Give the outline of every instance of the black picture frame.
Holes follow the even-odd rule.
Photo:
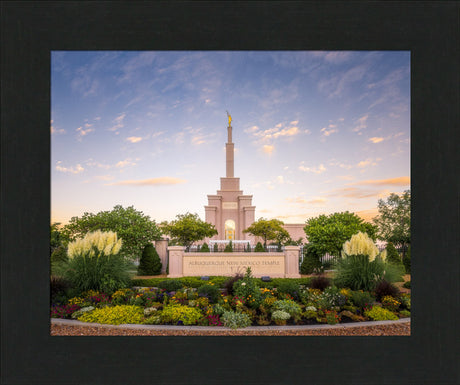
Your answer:
[[[137,384],[141,382],[161,384],[457,384],[459,375],[456,357],[459,264],[458,153],[457,136],[459,124],[459,3],[446,1],[426,2],[310,1],[306,2],[248,1],[213,2],[209,1],[143,2],[103,1],[81,2],[34,1],[3,1],[1,5],[1,272],[1,384]],[[411,337],[51,337],[49,331],[50,118],[50,54],[51,50],[409,50],[411,54],[411,178],[412,208],[412,316]]]

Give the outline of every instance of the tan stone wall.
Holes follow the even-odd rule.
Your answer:
[[[219,276],[232,276],[238,273],[244,273],[248,267],[251,267],[253,276],[258,277],[266,275],[272,277],[283,277],[296,278],[300,277],[299,270],[299,247],[295,246],[290,246],[286,247],[284,253],[192,253],[184,253],[184,248],[179,246],[172,246],[168,248],[169,252],[169,277],[194,276],[212,275]]]

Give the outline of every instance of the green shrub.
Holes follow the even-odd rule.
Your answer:
[[[240,280],[239,280],[234,283],[233,288],[234,295],[244,299],[248,307],[255,308],[259,307],[261,299],[261,293],[258,285],[255,280],[252,276],[251,270],[248,266],[245,276]]]
[[[313,289],[316,289],[323,290],[329,286],[331,286],[331,282],[332,283],[330,279],[324,276],[320,275],[312,278],[309,283],[309,287]]]
[[[70,296],[71,283],[66,279],[61,277],[51,276],[50,281],[50,296],[51,302],[56,304],[61,303],[66,303]]]
[[[214,252],[218,252],[218,247],[217,243],[214,243],[213,250]]]
[[[333,307],[341,307],[345,305],[347,300],[345,296],[341,294],[338,288],[334,286],[326,287],[320,297],[319,304],[322,309],[330,309]]]
[[[161,274],[162,264],[157,252],[153,245],[150,243],[144,247],[138,268],[138,275],[157,275]]]
[[[245,252],[251,252],[251,247],[249,242],[248,242],[246,247],[245,248]]]
[[[235,275],[227,279],[224,284],[224,288],[226,289],[228,295],[234,296],[234,286],[235,282],[236,282],[243,279],[243,275],[239,273],[238,273]]]
[[[164,280],[159,283],[158,287],[167,291],[167,292],[176,291],[182,288],[183,287],[183,283],[182,280],[178,279],[167,279],[169,280]]]
[[[182,277],[180,280],[183,286],[184,287],[197,288],[203,285],[203,280],[202,280],[198,277]]]
[[[227,327],[234,329],[247,327],[251,325],[251,320],[248,314],[243,313],[239,313],[231,311],[225,311],[222,316],[221,320],[226,328]]]
[[[367,310],[365,311],[364,315],[376,321],[389,320],[398,320],[398,318],[395,314],[388,310],[378,306],[375,306],[371,308],[373,309]]]
[[[205,284],[201,286],[197,289],[199,296],[205,297],[209,299],[210,303],[217,303],[220,297],[220,292],[219,288],[214,285],[209,284]]]
[[[255,250],[254,248],[254,252],[265,252],[265,250],[262,244],[260,243],[262,242],[258,242],[256,245]]]
[[[233,250],[232,241],[230,241],[225,247],[224,252],[233,252]]]
[[[139,306],[123,305],[116,306],[110,307],[105,307],[88,312],[85,313],[78,318],[79,321],[86,322],[91,322],[95,323],[119,325],[120,324],[138,324],[142,323],[143,319],[143,308]]]
[[[410,245],[409,245],[404,257],[403,258],[403,266],[404,264],[406,274],[411,274],[411,249]]]
[[[315,250],[311,245],[307,245],[306,248],[306,252],[304,258],[300,267],[300,273],[306,275],[319,272],[321,268],[321,264],[320,257],[315,251]]]
[[[403,285],[404,288],[410,289],[411,287],[411,281],[406,281]]]
[[[224,288],[225,283],[228,279],[228,277],[226,276],[211,276],[209,280],[209,282],[214,284],[216,287],[220,288]]]
[[[195,307],[191,307],[183,305],[178,305],[174,304],[165,306],[161,312],[161,320],[166,323],[178,324],[180,322],[184,325],[194,325],[202,318],[202,314],[199,309]]]
[[[281,310],[277,310],[272,313],[271,318],[277,325],[285,325],[287,320],[291,317],[289,313],[285,311]]]
[[[351,300],[355,306],[359,308],[363,308],[368,307],[373,303],[375,302],[375,297],[372,296],[369,292],[357,291],[353,291],[351,294]]]
[[[273,303],[272,307],[272,311],[282,311],[288,313],[292,318],[296,320],[300,319],[302,309],[301,308],[295,301],[289,300],[278,300]]]
[[[299,300],[300,288],[300,286],[296,281],[292,281],[288,279],[280,282],[279,282],[277,286],[276,286],[278,295],[279,294],[288,294],[296,300]]]
[[[406,293],[401,293],[399,297],[398,298],[401,303],[401,307],[406,309],[409,310],[411,309],[411,298],[410,294]]]
[[[68,260],[67,252],[67,248],[62,245],[60,245],[53,251],[50,258],[51,268],[51,275],[57,275],[55,274],[59,272],[58,271],[59,266],[67,262]]]
[[[386,261],[390,263],[399,265],[402,264],[402,261],[399,255],[399,254],[394,246],[391,242],[389,242],[386,247],[387,254],[386,259]]]
[[[410,311],[406,310],[401,310],[399,313],[402,315],[400,316],[406,317],[410,317],[411,314]]]
[[[204,243],[200,249],[200,252],[210,252],[210,251],[209,247],[207,243]]]

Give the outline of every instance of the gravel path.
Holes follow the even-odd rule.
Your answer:
[[[285,327],[253,327],[242,329],[232,330],[227,328],[217,327],[157,327],[138,325],[123,326],[105,325],[97,325],[93,324],[83,325],[79,321],[73,324],[70,322],[60,322],[60,320],[52,320],[51,331],[51,336],[305,336],[310,335],[333,336],[410,336],[410,321],[406,320],[391,322],[370,323],[338,325],[333,326],[321,325],[306,327],[297,326]]]

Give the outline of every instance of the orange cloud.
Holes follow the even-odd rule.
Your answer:
[[[400,177],[387,179],[377,180],[367,180],[350,184],[348,185],[394,185],[401,186],[410,185],[410,177],[406,176],[407,177]]]
[[[369,141],[375,144],[383,141],[385,139],[381,137],[371,137],[373,138],[369,138]]]

